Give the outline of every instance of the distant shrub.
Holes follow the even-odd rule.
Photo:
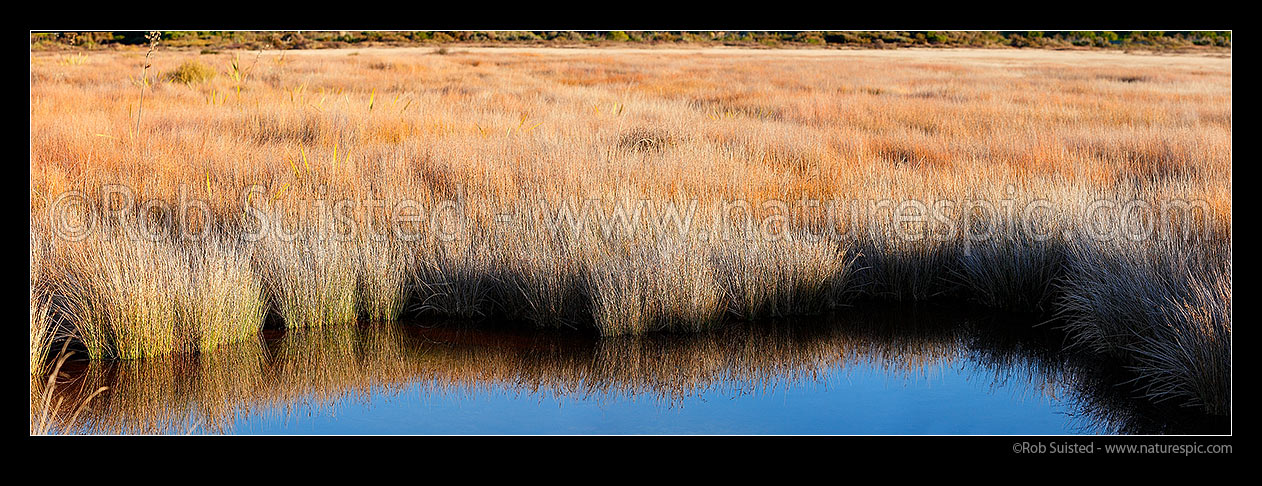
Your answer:
[[[650,37],[651,41],[662,42],[677,42],[680,40],[678,36],[670,32],[654,32]]]
[[[174,70],[170,71],[165,74],[166,79],[175,82],[186,84],[208,81],[216,75],[213,69],[198,61],[186,61]]]
[[[630,40],[629,36],[625,32],[621,31],[611,31],[606,34],[606,39],[611,41],[620,42],[625,42]]]
[[[817,33],[800,33],[794,36],[793,41],[802,43],[811,44],[824,44],[824,38]]]

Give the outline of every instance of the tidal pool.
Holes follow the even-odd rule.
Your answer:
[[[225,347],[209,354],[127,362],[79,362],[66,365],[52,395],[72,405],[103,385],[108,387],[71,420],[72,407],[62,407],[54,420],[61,432],[99,434],[974,434],[1225,433],[1225,420],[1134,399],[1125,370],[1062,349],[1063,336],[1026,318],[920,305],[914,308],[848,311],[838,316],[736,324],[712,332],[604,338],[577,332],[408,322],[329,329],[268,331],[259,340]],[[44,383],[32,384],[32,404],[37,409]]]

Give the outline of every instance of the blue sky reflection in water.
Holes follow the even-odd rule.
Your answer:
[[[1082,425],[1065,414],[1066,407],[1041,392],[991,386],[992,378],[967,361],[932,370],[928,376],[902,378],[870,364],[837,368],[787,387],[745,393],[725,386],[670,404],[649,397],[603,396],[576,398],[543,391],[534,393],[493,386],[463,394],[422,394],[422,387],[406,387],[396,393],[375,394],[368,401],[347,397],[330,406],[300,406],[283,418],[270,414],[248,416],[237,422],[234,433],[297,434],[941,434],[1070,434],[1082,432]]]

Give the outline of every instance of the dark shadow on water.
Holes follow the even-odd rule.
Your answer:
[[[1072,433],[1166,434],[1171,433],[1230,433],[1228,419],[1136,399],[1129,373],[1121,366],[1063,350],[1063,335],[1048,326],[1033,327],[1040,318],[938,306],[849,310],[834,316],[733,324],[711,332],[606,338],[575,332],[528,330],[507,326],[483,328],[429,323],[378,324],[319,330],[266,330],[259,340],[224,347],[211,353],[127,362],[78,362],[66,366],[55,394],[74,404],[102,385],[111,389],[94,399],[73,424],[60,423],[64,430],[82,433],[233,433],[235,424],[250,417],[266,417],[287,423],[342,406],[371,409],[378,400],[405,392],[429,399],[475,399],[492,390],[527,399],[548,396],[608,405],[633,400],[653,408],[683,407],[696,397],[722,397],[734,400],[802,387],[857,370],[882,374],[895,382],[923,380],[944,368],[989,385],[992,393],[1057,402]],[[32,404],[44,385],[33,382]],[[424,430],[398,430],[402,433],[429,433]]]

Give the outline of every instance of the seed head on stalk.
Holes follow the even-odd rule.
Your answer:
[[[139,133],[141,118],[141,113],[143,108],[144,90],[148,83],[147,78],[147,71],[151,66],[150,58],[152,54],[155,51],[162,34],[158,31],[150,31],[146,36],[148,43],[148,49],[146,53],[141,79],[141,89],[137,112],[137,119],[135,131],[137,138]]]

